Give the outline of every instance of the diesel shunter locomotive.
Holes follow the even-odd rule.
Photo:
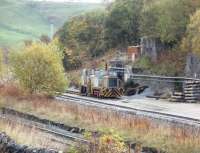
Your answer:
[[[105,70],[94,70],[96,69],[88,70],[84,69],[82,73],[82,77],[81,78],[82,82],[81,89],[81,95],[92,96],[102,98],[117,98],[121,97],[124,93],[123,84],[124,86],[124,69],[123,65],[119,65],[118,61],[112,61],[112,67],[107,68],[107,64]],[[116,62],[118,63],[116,66]]]

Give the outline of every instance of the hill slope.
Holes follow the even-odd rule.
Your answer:
[[[0,46],[7,46],[16,45],[26,39],[37,39],[40,35],[44,34],[49,35],[50,33],[50,24],[53,23],[55,28],[55,30],[62,25],[65,21],[71,17],[102,6],[98,4],[73,3],[66,3],[44,2],[37,2],[25,0],[1,0],[0,11]]]

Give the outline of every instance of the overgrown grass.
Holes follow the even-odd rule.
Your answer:
[[[66,146],[65,145],[58,142],[51,140],[54,139],[55,139],[55,137],[49,134],[47,134],[38,130],[34,128],[32,128],[19,124],[18,124],[4,120],[0,120],[0,132],[4,132],[8,135],[19,144],[24,145],[26,145],[32,147],[41,148],[45,148],[59,150],[66,150]]]
[[[163,125],[154,121],[154,120],[143,117],[139,117],[137,116],[124,114],[114,111],[102,109],[80,105],[73,103],[67,103],[58,102],[54,100],[43,97],[33,97],[19,96],[14,98],[4,93],[4,99],[1,95],[1,106],[9,107],[23,112],[32,114],[48,119],[61,122],[73,126],[77,126],[88,129],[93,130],[106,130],[111,128],[115,130],[125,138],[134,142],[140,143],[144,146],[155,147],[168,153],[199,153],[200,147],[200,134],[197,129],[191,129],[187,127],[181,127],[173,125]]]

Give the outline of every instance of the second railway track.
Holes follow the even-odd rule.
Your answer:
[[[19,124],[32,128],[36,129],[48,134],[54,135],[57,138],[53,140],[63,144],[70,145],[68,146],[72,145],[77,142],[84,143],[88,143],[88,141],[84,139],[82,134],[76,134],[58,127],[50,125],[51,124],[45,124],[40,122],[34,121],[21,117],[18,116],[13,114],[6,114],[2,112],[2,109],[0,112],[0,119],[1,119],[18,124]],[[59,138],[62,138],[62,140],[59,140]]]
[[[162,120],[173,123],[179,123],[185,125],[194,126],[200,128],[200,120],[195,118],[187,117],[179,115],[169,114],[171,113],[165,113],[154,111],[142,109],[134,108],[120,105],[116,103],[116,104],[106,102],[103,100],[96,99],[98,100],[96,100],[91,98],[79,96],[72,94],[70,94],[66,93],[56,97],[57,100],[64,101],[69,101],[90,106],[101,107],[99,108],[109,109],[117,111],[120,111],[124,113],[135,115],[144,116],[157,119]]]

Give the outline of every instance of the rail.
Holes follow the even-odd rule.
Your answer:
[[[0,114],[0,118],[5,120],[19,124],[39,130],[46,133],[54,135],[54,136],[62,138],[69,141],[69,140],[73,142],[77,142],[86,143],[87,145],[88,141],[83,138],[82,139],[82,135],[75,134],[59,128],[57,127],[51,126],[48,124],[41,123],[36,121],[29,120],[22,117],[18,117],[13,115],[5,114],[1,112]],[[65,142],[62,142],[57,140],[53,140],[55,141],[69,145],[71,144]]]
[[[65,101],[71,101],[76,102],[80,104],[85,104],[89,105],[103,108],[108,109],[114,110],[121,111],[128,114],[139,115],[141,115],[157,119],[162,120],[168,121],[174,123],[178,123],[186,125],[190,125],[200,127],[200,120],[198,119],[188,117],[177,115],[166,113],[159,112],[155,111],[139,109],[131,107],[119,105],[117,104],[108,103],[102,100],[98,100],[92,99],[86,97],[82,97],[75,95],[64,94],[55,98],[58,100]]]

